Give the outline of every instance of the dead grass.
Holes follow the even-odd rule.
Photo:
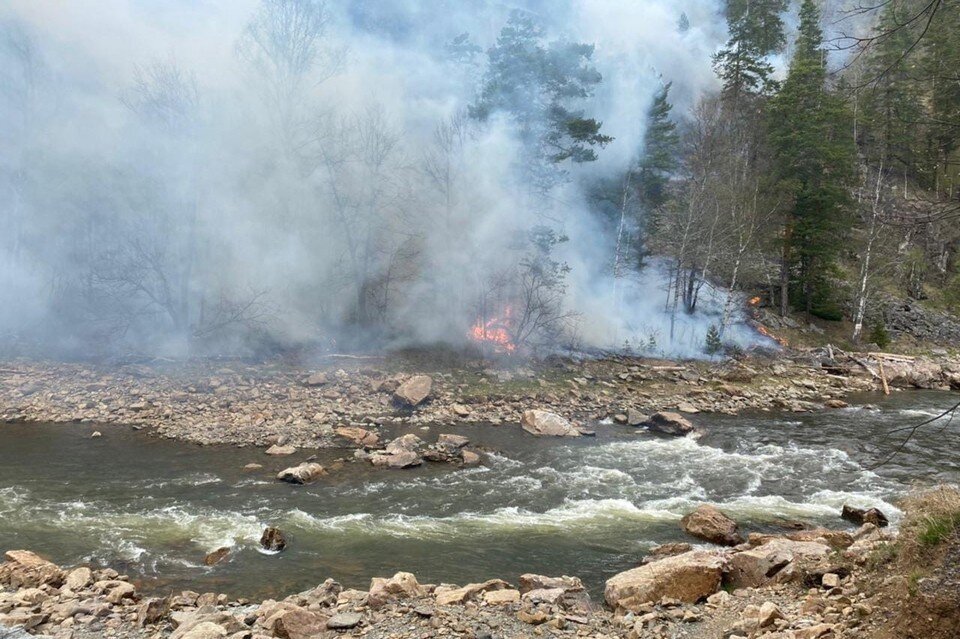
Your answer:
[[[917,492],[904,500],[903,507],[906,514],[901,526],[898,555],[906,565],[921,566],[937,548],[952,538],[960,528],[960,489],[954,486],[943,485]]]

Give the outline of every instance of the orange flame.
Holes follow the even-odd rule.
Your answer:
[[[761,296],[757,296],[752,298],[747,302],[752,306],[754,306],[758,305],[761,300]]]
[[[517,348],[511,337],[509,328],[511,320],[512,308],[506,307],[503,317],[496,317],[485,322],[480,318],[471,328],[468,335],[472,340],[481,344],[490,344],[497,353],[514,353]]]
[[[768,337],[772,339],[782,346],[786,347],[790,343],[786,339],[779,337],[775,335],[765,327],[759,324],[756,324],[757,331],[763,335]]]

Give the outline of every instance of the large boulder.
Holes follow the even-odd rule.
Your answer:
[[[719,545],[734,546],[744,543],[744,538],[738,533],[738,524],[715,507],[711,505],[702,505],[682,518],[680,522],[681,528],[690,535]]]
[[[734,554],[728,559],[724,574],[724,583],[734,588],[758,587],[774,582],[789,581],[798,577],[806,566],[814,564],[827,557],[833,549],[824,543],[809,541],[796,541],[780,538],[773,538],[761,545]]]
[[[314,481],[327,473],[323,466],[314,462],[305,462],[297,466],[284,469],[278,473],[277,479],[284,482],[303,485]]]
[[[657,412],[650,416],[644,424],[650,431],[676,436],[684,436],[693,432],[696,430],[693,424],[679,413],[673,412]]]
[[[406,434],[388,443],[383,452],[368,456],[370,461],[375,466],[394,468],[406,468],[421,465],[423,461],[420,452],[424,445],[423,440],[413,434]]]
[[[663,596],[689,603],[694,603],[716,592],[720,586],[724,562],[718,554],[706,551],[693,551],[670,557],[617,574],[606,582],[604,594],[607,603],[616,610],[638,612],[645,604],[659,601]]]
[[[313,639],[321,635],[326,628],[328,617],[300,608],[293,608],[279,612],[266,621],[267,627],[272,629],[273,634],[280,639]]]
[[[13,589],[26,588],[33,588],[48,584],[57,586],[63,583],[65,574],[58,566],[34,553],[26,550],[10,550],[5,553],[6,562],[0,565],[0,584],[9,584]]]
[[[551,436],[576,437],[582,435],[571,422],[557,414],[546,411],[533,409],[524,411],[521,417],[521,425],[524,430],[536,436]]]
[[[335,429],[335,433],[339,436],[344,438],[356,445],[368,448],[372,448],[379,445],[379,435],[361,427],[340,427]]]
[[[399,386],[394,393],[394,399],[399,403],[414,407],[422,403],[430,396],[432,389],[432,378],[426,375],[417,375],[408,379]]]
[[[858,525],[869,523],[879,527],[885,527],[889,525],[889,521],[885,514],[877,508],[861,509],[844,504],[841,513],[841,518]]]
[[[419,584],[416,578],[412,573],[404,572],[399,572],[389,579],[376,577],[371,580],[368,596],[368,604],[372,607],[378,607],[395,600],[404,599],[412,599],[422,597],[427,594],[427,590]]]

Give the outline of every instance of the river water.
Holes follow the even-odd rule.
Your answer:
[[[514,426],[477,425],[455,429],[490,450],[484,467],[463,470],[437,464],[401,471],[375,470],[359,463],[303,488],[273,481],[278,469],[306,459],[309,450],[280,460],[266,457],[260,450],[196,446],[156,439],[124,427],[100,427],[103,437],[91,439],[91,425],[0,425],[0,549],[30,548],[62,564],[92,563],[112,566],[137,576],[146,588],[227,592],[234,596],[261,597],[300,591],[331,577],[348,586],[366,588],[371,577],[409,569],[423,582],[463,583],[495,577],[514,579],[523,572],[578,575],[596,592],[610,575],[634,566],[652,545],[685,539],[678,527],[680,517],[702,501],[716,504],[749,530],[776,530],[785,520],[843,526],[838,514],[842,504],[879,507],[895,521],[900,515],[893,502],[913,484],[960,480],[960,452],[953,446],[960,424],[945,419],[923,429],[890,463],[872,471],[869,467],[899,444],[887,431],[934,416],[955,401],[955,394],[907,391],[890,397],[860,396],[866,406],[808,414],[759,413],[735,417],[697,415],[693,419],[708,431],[700,440],[663,438],[627,427],[600,425],[596,438],[561,440],[533,438]],[[280,526],[291,540],[287,551],[277,555],[259,553],[256,540],[266,524]],[[211,568],[203,565],[204,554],[223,545],[234,548],[229,560]],[[429,430],[396,428],[391,434],[414,432],[429,442],[450,428],[436,427]],[[350,451],[319,451],[321,464]],[[251,473],[241,470],[249,462],[263,463],[265,469]]]

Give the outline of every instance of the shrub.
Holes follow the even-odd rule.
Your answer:
[[[713,355],[721,351],[723,347],[719,330],[716,325],[711,325],[708,329],[705,339],[705,352],[710,355]]]
[[[882,349],[890,345],[892,340],[890,335],[886,328],[882,322],[878,322],[873,327],[870,334],[870,341]]]

